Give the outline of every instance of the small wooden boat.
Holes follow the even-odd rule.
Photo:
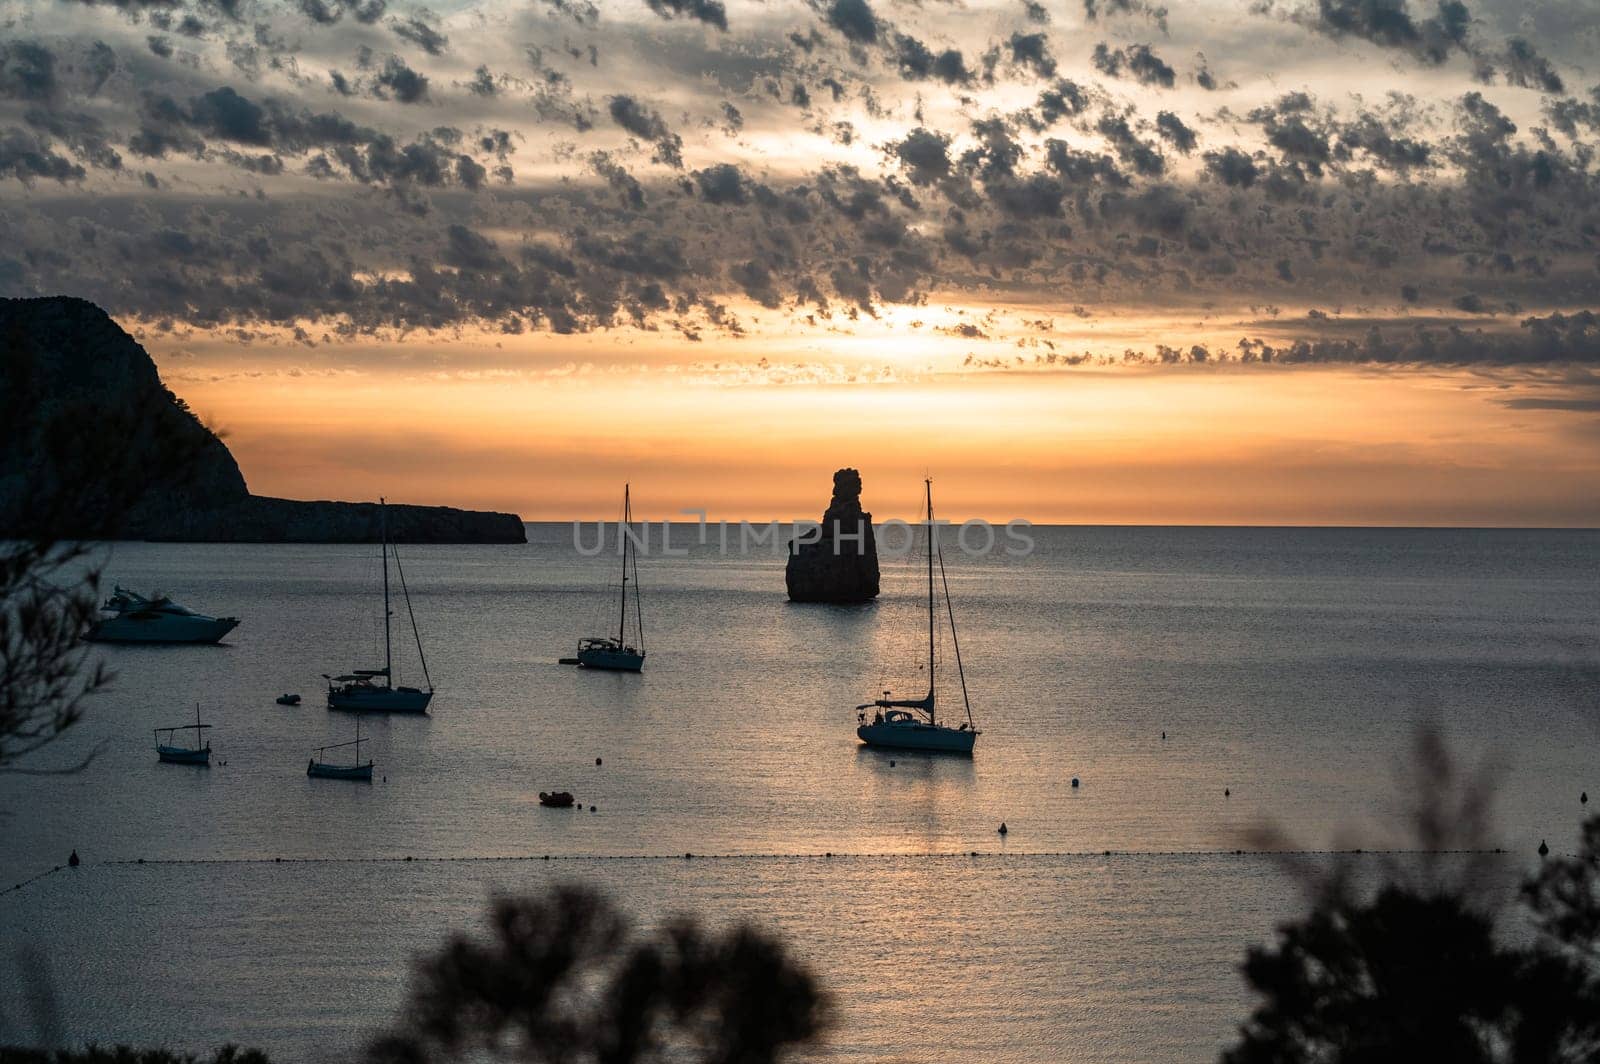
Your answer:
[[[359,732],[360,716],[356,717],[356,738],[348,742],[319,747],[308,763],[307,776],[314,778],[362,781],[371,782],[373,774],[374,762],[370,759],[363,764],[359,759],[361,739]],[[329,763],[321,759],[327,750],[344,748],[354,747],[352,762],[348,765]]]
[[[301,702],[301,696],[297,694],[286,693],[279,696],[276,700],[277,704],[285,706],[298,706]]]
[[[541,805],[553,808],[571,808],[574,804],[574,796],[569,792],[539,792],[538,798]]]
[[[204,731],[213,726],[200,723],[200,706],[196,706],[196,723],[155,729],[158,761],[167,763],[209,766],[211,750],[209,741],[204,741]],[[195,730],[194,747],[176,745],[176,732]]]

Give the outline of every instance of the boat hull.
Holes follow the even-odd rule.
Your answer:
[[[426,713],[434,692],[408,688],[359,688],[331,689],[328,694],[328,709],[333,710],[386,713]]]
[[[313,761],[308,766],[307,777],[328,779],[371,782],[373,774],[373,764],[369,762],[365,765],[347,766],[327,765]]]
[[[130,615],[104,619],[96,623],[85,637],[89,641],[108,643],[135,644],[215,644],[241,623],[235,618],[221,618],[156,616],[140,619]]]
[[[624,650],[596,649],[582,649],[578,652],[577,661],[580,667],[609,671],[641,672],[645,655],[641,653]]]
[[[969,755],[973,753],[978,731],[970,729],[960,729],[918,722],[906,724],[863,723],[857,729],[858,738],[867,745],[894,749],[913,750]]]
[[[162,746],[157,746],[158,761],[165,763],[208,766],[211,752],[209,748],[197,750],[190,748]]]

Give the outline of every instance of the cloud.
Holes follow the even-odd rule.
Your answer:
[[[429,78],[411,68],[400,56],[392,55],[386,59],[383,69],[374,77],[374,92],[382,98],[390,96],[401,103],[412,104],[426,102],[430,99]]]
[[[1154,53],[1148,45],[1138,44],[1115,50],[1110,49],[1103,42],[1096,45],[1092,58],[1095,67],[1108,76],[1117,77],[1128,76],[1142,84],[1170,88],[1174,86],[1176,77],[1175,70]]]
[[[655,160],[677,169],[682,169],[681,138],[669,129],[660,114],[630,95],[611,96],[608,107],[611,118],[619,126],[640,139],[654,142],[656,149]]]
[[[80,165],[56,153],[47,142],[24,129],[12,127],[0,132],[0,177],[14,178],[24,185],[31,185],[37,180],[51,180],[60,183],[82,181],[86,175],[85,169]]]
[[[832,0],[825,9],[827,23],[850,41],[862,44],[874,44],[878,40],[879,22],[867,0]]]
[[[664,19],[676,16],[689,17],[726,32],[728,28],[725,5],[719,0],[647,0],[649,8]]]
[[[949,152],[951,137],[919,127],[913,130],[902,140],[891,145],[890,150],[905,168],[912,183],[921,186],[931,185],[946,178],[952,170],[952,161]]]
[[[443,55],[448,45],[448,38],[417,16],[402,19],[397,18],[390,21],[389,26],[396,35],[417,45],[430,55],[437,56]]]
[[[1371,42],[1381,47],[1404,50],[1430,66],[1442,64],[1454,52],[1466,52],[1472,15],[1461,0],[1439,0],[1435,14],[1418,22],[1409,12],[1405,0],[1318,0],[1316,12],[1311,24],[1316,30],[1333,37],[1353,37]]]

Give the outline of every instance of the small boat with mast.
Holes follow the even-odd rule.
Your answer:
[[[322,675],[328,682],[327,706],[331,710],[426,713],[434,692],[397,549],[387,538],[386,511],[385,501],[380,497],[379,506],[382,568],[384,645],[385,663],[383,669],[357,669],[340,676]],[[392,552],[426,685],[426,689],[395,685],[393,677],[394,666],[392,645],[389,564]]]
[[[213,725],[200,723],[200,707],[197,702],[195,723],[154,729],[158,760],[165,763],[210,766],[211,745],[203,733]],[[194,745],[190,747],[177,745],[176,733],[194,730]]]
[[[598,636],[581,638],[575,662],[582,667],[599,670],[641,672],[645,657],[637,566],[637,551],[633,552],[631,570],[635,604],[636,645],[628,640],[628,595],[630,576],[631,503],[630,486],[625,484],[623,515],[619,529],[622,559],[619,624],[616,636]]]
[[[858,738],[869,746],[971,755],[979,734],[973,721],[950,598],[934,517],[930,478],[925,480],[927,521],[927,555],[928,665],[929,686],[927,696],[919,699],[892,699],[886,690],[883,698],[857,706]],[[944,608],[948,617],[966,720],[955,727],[938,720],[935,674],[937,639],[934,569],[936,559],[944,592]],[[867,710],[875,711],[869,720]]]
[[[374,762],[369,758],[364,764],[360,760],[360,746],[363,741],[360,735],[361,716],[357,713],[355,739],[347,742],[327,745],[317,749],[308,763],[307,777],[371,782],[373,774]],[[341,749],[353,746],[352,762],[348,765],[328,763],[322,759],[329,750]]]

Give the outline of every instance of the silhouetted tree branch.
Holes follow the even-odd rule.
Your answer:
[[[716,1064],[765,1064],[782,1059],[789,1049],[815,1041],[829,1025],[829,1004],[813,978],[776,939],[744,925],[715,936],[681,917],[646,939],[632,934],[623,916],[599,895],[579,887],[560,887],[542,899],[500,898],[493,903],[487,942],[457,935],[437,954],[419,962],[409,1008],[400,1024],[368,1047],[372,1064],[398,1064],[481,1059],[525,1062],[619,1064],[670,1059]]]
[[[1242,971],[1261,999],[1236,1044],[1222,1055],[1223,1064],[1379,1064],[1434,1060],[1463,1064],[1561,1064],[1600,1061],[1600,988],[1595,935],[1600,931],[1600,816],[1585,823],[1583,847],[1577,858],[1550,860],[1520,891],[1529,913],[1517,910],[1514,892],[1492,889],[1496,858],[1488,838],[1492,790],[1482,776],[1459,771],[1438,732],[1424,731],[1418,738],[1409,817],[1415,845],[1426,851],[1406,860],[1390,858],[1376,863],[1376,881],[1367,884],[1343,861],[1312,876],[1311,912],[1281,928],[1273,945],[1249,949]],[[1525,920],[1530,912],[1538,934],[1530,941]]]

